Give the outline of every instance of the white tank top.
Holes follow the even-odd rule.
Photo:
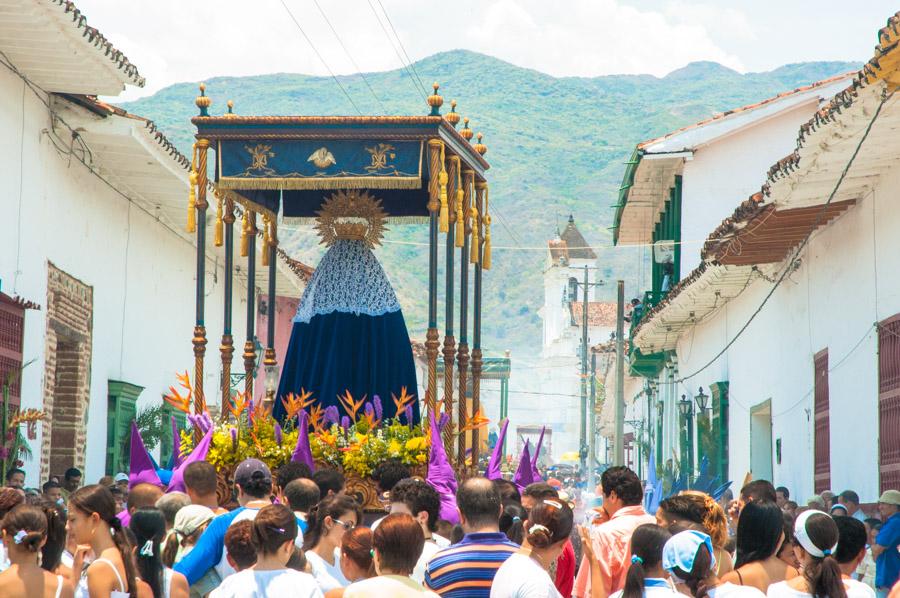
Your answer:
[[[90,598],[88,589],[87,570],[99,562],[106,563],[113,571],[118,582],[119,590],[113,590],[110,594],[110,598],[130,598],[130,593],[124,590],[125,585],[114,563],[107,559],[103,558],[97,558],[91,564],[82,574],[76,587],[74,593],[74,598]]]

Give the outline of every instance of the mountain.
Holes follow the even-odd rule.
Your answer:
[[[745,105],[809,83],[858,68],[855,63],[819,62],[786,65],[769,72],[742,74],[712,62],[694,62],[661,78],[645,75],[558,78],[470,51],[456,50],[437,54],[413,64],[426,87],[439,80],[447,111],[450,99],[458,100],[458,111],[471,119],[472,128],[485,134],[491,191],[493,267],[484,277],[483,347],[489,355],[508,349],[523,357],[541,350],[541,322],[537,312],[543,301],[542,270],[546,260],[546,244],[571,213],[591,245],[611,247],[610,225],[625,163],[637,143],[738,106]],[[268,115],[353,114],[357,112],[333,79],[287,73],[247,77],[218,77],[207,80],[208,94],[214,98],[213,113],[224,113],[226,99],[234,99],[236,113]],[[427,313],[427,253],[427,227],[394,226],[378,255],[398,291],[412,336],[423,339]],[[363,114],[426,114],[427,106],[406,70],[393,71],[337,77]],[[153,95],[125,105],[126,110],[152,119],[186,155],[190,150],[196,83],[170,85]],[[638,292],[644,269],[643,251],[625,247],[598,250],[602,277],[612,283],[602,287],[607,298],[615,294],[615,278],[625,278],[629,296]],[[279,232],[283,247],[295,257],[314,265],[322,254],[310,229]]]

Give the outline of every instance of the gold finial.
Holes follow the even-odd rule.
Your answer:
[[[438,93],[439,88],[440,86],[438,82],[433,83],[433,94],[427,98],[427,102],[431,108],[430,116],[440,116],[440,108],[443,103],[443,98]]]
[[[478,143],[474,144],[474,148],[479,154],[484,155],[487,151],[487,147],[482,142],[483,134],[479,132],[477,135],[477,142]]]
[[[473,136],[473,132],[471,128],[469,128],[469,118],[465,117],[463,120],[464,126],[460,132],[461,136],[467,140],[467,141],[471,141]]]
[[[205,95],[206,87],[205,83],[200,83],[199,86],[200,94],[195,100],[195,105],[199,108],[201,117],[208,117],[209,115],[208,109],[212,102],[210,98]]]
[[[457,104],[456,100],[451,100],[451,111],[444,117],[455,129],[460,119],[460,115],[456,112],[456,108]]]
[[[228,117],[234,117],[237,115],[233,113],[234,101],[229,99],[226,104],[227,106],[227,113],[223,116]]]

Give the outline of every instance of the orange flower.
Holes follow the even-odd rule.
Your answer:
[[[262,456],[264,452],[264,449],[258,438],[253,430],[251,430],[250,435],[254,443],[254,445],[259,455]]]
[[[471,418],[467,419],[465,425],[459,429],[459,434],[467,431],[479,429],[487,426],[490,422],[490,420],[484,416],[480,408]]]
[[[392,399],[396,407],[396,412],[397,416],[403,413],[408,405],[412,403],[415,399],[415,394],[411,395],[407,393],[407,389],[405,386],[401,388],[401,393],[399,398],[392,393]]]
[[[311,398],[313,393],[305,391],[306,390],[302,388],[299,396],[294,393],[290,393],[281,399],[286,411],[287,418],[290,419],[294,418],[299,412],[313,404],[315,400]]]
[[[236,392],[232,401],[233,405],[229,405],[229,410],[236,420],[240,420],[240,415],[244,412],[249,404],[246,393],[242,392]]]
[[[309,421],[314,431],[319,432],[323,432],[324,408],[319,404],[311,406]]]
[[[365,395],[358,401],[354,400],[349,390],[346,390],[344,396],[338,395],[337,397],[343,408],[354,422],[357,420],[357,414],[366,401],[367,395]]]
[[[259,423],[266,420],[270,414],[270,410],[267,406],[265,401],[262,400],[255,402],[253,410],[248,415],[251,423],[254,429],[258,428]]]
[[[169,389],[170,393],[163,396],[164,400],[173,407],[184,413],[190,413],[191,401],[192,394],[189,389],[186,396],[182,396],[174,386],[170,386]]]

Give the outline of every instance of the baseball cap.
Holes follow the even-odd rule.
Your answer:
[[[117,483],[122,481],[127,482],[129,481],[129,477],[127,474],[119,472],[115,476],[113,481]]]
[[[270,471],[266,464],[259,460],[254,458],[248,458],[238,464],[234,474],[234,482],[240,486],[244,487],[252,481],[260,481],[272,483],[272,476]]]
[[[900,491],[896,490],[886,490],[881,495],[878,502],[893,505],[900,506]]]
[[[174,522],[174,531],[184,537],[193,534],[198,528],[212,519],[215,515],[211,509],[202,505],[195,505],[191,504],[181,508],[177,513]]]

